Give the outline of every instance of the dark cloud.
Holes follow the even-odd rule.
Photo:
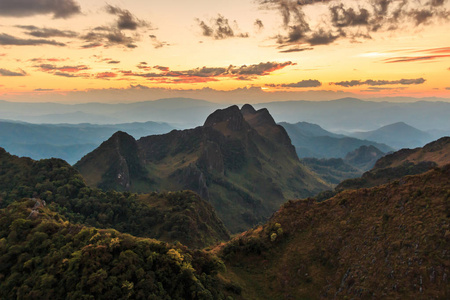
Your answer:
[[[65,44],[63,43],[58,42],[54,40],[38,39],[25,39],[17,38],[8,34],[3,33],[1,34],[0,35],[0,45],[6,45],[25,46],[46,45],[65,46]]]
[[[367,9],[361,8],[357,11],[352,8],[345,8],[343,3],[337,5],[329,7],[331,14],[331,20],[332,24],[336,27],[344,27],[364,25],[368,25],[369,21],[370,15],[369,11]]]
[[[138,47],[134,43],[139,39],[135,36],[127,36],[121,31],[117,29],[110,27],[111,28],[105,27],[97,27],[80,38],[89,43],[81,47],[86,48],[90,48],[104,45],[108,46],[119,45],[124,46],[128,48],[134,48]]]
[[[450,87],[447,87],[444,89],[449,90],[450,90]]]
[[[38,89],[34,89],[34,91],[42,92],[53,91],[56,89],[50,89],[36,88]]]
[[[165,71],[165,72],[169,71],[169,67],[161,66],[157,65],[152,67],[154,68],[161,71]]]
[[[317,87],[321,86],[322,84],[320,81],[316,80],[308,79],[310,80],[303,80],[296,83],[284,84],[279,85],[277,86],[283,87],[298,88]]]
[[[209,25],[204,21],[197,19],[198,24],[202,31],[202,35],[207,37],[211,37],[218,40],[223,39],[236,37],[245,38],[249,37],[248,33],[239,33],[235,32],[238,27],[236,21],[234,21],[234,30],[229,23],[229,20],[223,16],[219,14],[217,18],[210,19]]]
[[[264,28],[264,24],[263,23],[260,19],[256,19],[254,23],[254,25],[257,29],[259,31],[263,29]]]
[[[301,52],[309,50],[313,50],[313,48],[311,47],[307,47],[301,48],[295,47],[293,48],[287,49],[279,51],[281,53],[286,53],[297,52]]]
[[[25,71],[21,70],[18,72],[11,71],[6,69],[0,68],[0,76],[9,76],[13,77],[18,76],[25,76],[28,74]]]
[[[375,86],[392,85],[396,84],[405,85],[412,85],[423,84],[426,80],[423,78],[417,78],[415,79],[403,79],[391,81],[389,80],[373,80],[369,79],[364,81],[359,80],[345,81],[330,83],[331,84],[337,85],[345,87],[350,87],[364,85]]]
[[[32,36],[41,38],[60,37],[66,37],[70,38],[77,37],[79,33],[73,32],[75,31],[65,30],[63,31],[58,29],[50,28],[41,28],[31,25],[24,26],[22,25],[18,25],[15,27],[27,30],[25,33]]]
[[[79,5],[76,1],[72,0],[0,0],[0,15],[10,17],[23,17],[41,14],[53,14],[53,18],[67,18],[73,15],[81,13],[81,10]]]
[[[59,67],[55,65],[51,64],[41,64],[36,66],[34,66],[45,72],[51,72],[55,71],[72,73],[90,69],[89,67],[85,65],[67,66],[61,66]]]
[[[119,30],[136,30],[140,27],[150,27],[150,25],[146,22],[135,17],[130,11],[114,6],[108,4],[106,7],[106,11],[111,14],[114,15],[119,16],[117,20],[116,25]]]
[[[120,62],[121,61],[114,60],[110,60],[106,62],[109,64],[119,64]]]
[[[304,6],[330,2],[331,1],[309,0],[256,0],[265,9],[277,10],[282,17],[282,28],[284,32],[275,37],[276,42],[283,47],[291,47],[297,45],[328,45],[343,37],[355,41],[372,38],[371,33],[378,31],[392,31],[412,24],[419,26],[430,24],[438,20],[450,20],[450,13],[444,4],[446,0],[430,0],[422,5],[419,1],[407,0],[372,0],[348,2],[336,1],[328,7],[328,14],[323,16],[318,28],[311,28],[304,11]]]
[[[135,73],[130,71],[122,71],[123,76],[134,76],[143,77],[151,80],[155,80],[161,83],[181,83],[179,82],[188,83],[186,82],[193,83],[201,82],[216,81],[220,78],[231,78],[239,80],[251,80],[259,76],[263,76],[268,75],[275,71],[296,63],[288,62],[283,63],[269,62],[250,65],[235,66],[231,65],[227,67],[204,67],[181,71],[174,71],[164,67],[155,66],[154,68],[160,71],[160,72]]]
[[[150,35],[149,37],[151,38],[153,47],[156,49],[158,49],[166,46],[170,46],[170,44],[166,42],[158,40],[158,38],[154,35]]]

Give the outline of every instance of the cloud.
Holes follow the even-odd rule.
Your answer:
[[[78,33],[68,30],[63,31],[58,29],[50,28],[41,28],[31,25],[24,26],[22,25],[17,25],[15,27],[27,30],[25,33],[32,36],[40,38],[61,37],[66,37],[70,38],[77,37]]]
[[[255,28],[256,26],[257,31],[261,31],[264,27],[264,26],[263,22],[259,19],[256,19],[254,23]]]
[[[309,50],[313,50],[313,48],[311,47],[305,47],[303,48],[295,47],[293,48],[287,49],[279,51],[281,53],[286,53],[297,52],[301,52]]]
[[[369,79],[364,81],[358,80],[344,81],[331,83],[329,84],[337,85],[345,87],[350,87],[364,85],[375,86],[392,85],[396,84],[405,85],[412,85],[423,84],[426,80],[423,78],[417,78],[415,79],[403,79],[390,81],[388,80],[373,80]]]
[[[105,10],[110,14],[118,16],[118,18],[116,22],[116,25],[119,30],[136,30],[140,27],[150,27],[150,25],[146,22],[137,18],[129,11],[125,9],[122,9],[116,6],[114,6],[107,4]]]
[[[284,68],[291,65],[295,65],[296,64],[289,61],[284,63],[270,62],[249,65],[235,66],[231,65],[227,67],[204,67],[181,71],[170,70],[169,68],[157,66],[153,67],[161,72],[135,73],[131,71],[122,71],[121,73],[125,76],[132,76],[143,77],[161,83],[192,83],[216,81],[220,78],[231,78],[239,80],[251,80],[260,76],[266,76],[277,70]],[[142,63],[137,66],[146,66]]]
[[[153,47],[156,49],[157,49],[161,48],[165,46],[169,46],[171,45],[166,42],[158,40],[156,36],[154,35],[149,35],[150,39],[151,37]]]
[[[128,48],[135,48],[137,47],[134,43],[139,39],[135,36],[133,37],[125,35],[123,32],[118,29],[111,27],[97,27],[81,37],[82,41],[83,40],[89,43],[81,47],[84,49],[91,48],[105,45],[106,46],[120,45],[124,46]]]
[[[410,0],[374,0],[354,1],[288,0],[257,0],[262,9],[277,10],[282,19],[281,26],[283,32],[274,37],[277,43],[283,47],[290,47],[298,45],[311,45],[311,46],[332,44],[337,40],[343,38],[355,41],[372,38],[372,33],[379,31],[392,31],[406,27],[427,25],[439,20],[449,21],[450,17],[450,12],[444,4],[446,0],[430,0],[426,3]],[[331,3],[327,8],[323,5],[314,10],[321,15],[319,21],[314,29],[309,21],[313,17],[306,15],[312,10],[305,10],[305,6],[316,5],[322,3]]]
[[[0,76],[9,76],[13,77],[18,76],[26,76],[27,74],[26,72],[20,69],[20,71],[18,72],[11,71],[6,69],[0,68]]]
[[[26,46],[44,45],[65,46],[65,44],[63,43],[58,42],[54,40],[38,39],[25,39],[17,38],[8,34],[2,33],[0,35],[0,45],[5,45]]]
[[[36,88],[38,89],[34,89],[34,91],[41,92],[53,91],[56,89],[50,89]]]
[[[450,54],[446,55],[432,55],[424,56],[404,57],[398,57],[390,58],[383,60],[382,61],[382,62],[387,63],[392,63],[409,62],[426,61],[431,60],[435,60],[443,58],[450,57]]]
[[[368,10],[360,7],[358,12],[352,8],[345,8],[343,3],[329,7],[331,14],[331,20],[332,24],[336,27],[344,27],[364,25],[368,25],[369,23],[370,14]]]
[[[118,76],[116,73],[110,72],[101,72],[96,74],[96,78],[103,79],[105,79],[114,78]]]
[[[249,37],[248,33],[238,33],[234,32],[239,29],[235,20],[234,23],[234,30],[231,26],[228,19],[223,16],[219,14],[217,18],[210,19],[209,25],[204,21],[197,19],[198,24],[202,31],[202,35],[207,37],[211,37],[217,40],[236,37],[243,38],[247,38]]]
[[[67,18],[77,14],[82,13],[79,5],[76,1],[72,0],[0,0],[0,15],[10,17],[24,17],[36,15],[41,14],[53,14],[53,18]]]
[[[296,83],[284,84],[279,85],[282,87],[284,87],[300,88],[311,87],[318,87],[322,85],[322,84],[320,81],[316,80],[308,79],[310,80],[303,80]]]
[[[114,60],[110,60],[106,62],[109,64],[119,64],[120,62],[121,61]]]
[[[51,72],[55,71],[72,73],[90,69],[89,67],[85,65],[69,66],[63,66],[59,67],[55,65],[51,64],[41,64],[36,66],[34,66],[45,72]]]

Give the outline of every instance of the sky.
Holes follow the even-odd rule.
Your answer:
[[[77,0],[0,0],[0,99],[9,101],[78,103],[87,102],[131,102],[173,97],[187,97],[219,102],[259,102],[283,100],[330,100],[349,96],[364,99],[388,97],[450,98],[450,0],[373,0],[351,1],[303,0],[230,0],[222,1],[200,0],[176,0],[154,1],[147,0],[107,1]]]

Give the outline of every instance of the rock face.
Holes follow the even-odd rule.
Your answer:
[[[300,162],[285,130],[275,122],[266,109],[256,111],[251,105],[244,105],[240,110],[236,105],[216,111],[206,119],[204,126],[182,131],[175,130],[167,134],[144,137],[137,141],[123,137],[130,145],[125,151],[116,151],[116,147],[108,146],[114,142],[106,142],[75,165],[85,177],[90,185],[110,189],[115,187],[112,183],[131,191],[144,192],[163,190],[191,189],[210,201],[227,227],[233,232],[241,231],[269,217],[287,198],[310,196],[328,187]],[[120,181],[112,176],[119,174],[118,169],[129,179]],[[110,171],[111,164],[119,165],[113,169],[116,173]]]

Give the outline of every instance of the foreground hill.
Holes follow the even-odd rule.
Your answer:
[[[384,143],[394,147],[398,149],[405,148],[414,148],[425,144],[432,141],[433,137],[429,133],[422,131],[407,124],[403,122],[398,122],[393,124],[387,125],[380,128],[372,131],[362,132],[356,132],[352,134],[353,137],[375,141],[380,143]]]
[[[145,238],[138,238],[110,229],[99,229],[69,222],[60,215],[49,209],[42,200],[23,199],[14,202],[4,209],[0,209],[0,299],[189,299],[224,299],[233,293],[225,291],[234,289],[232,283],[221,280],[216,274],[224,269],[221,261],[205,252],[189,250],[180,244],[172,245]]]
[[[11,155],[0,147],[0,207],[4,207],[23,197],[34,197],[45,201],[51,208],[67,218],[72,222],[81,223],[100,228],[114,228],[121,231],[139,236],[155,238],[169,242],[179,241],[191,247],[199,248],[229,239],[229,234],[209,203],[203,200],[196,194],[190,191],[184,191],[159,194],[155,193],[139,195],[112,191],[106,193],[98,189],[88,187],[78,172],[64,161],[57,159],[53,159],[36,161]]]
[[[407,175],[419,174],[427,171],[437,166],[443,166],[450,163],[450,137],[444,137],[436,141],[430,143],[421,148],[409,149],[403,149],[383,157],[379,159],[371,170],[363,174],[361,178],[349,179],[342,182],[336,187],[336,190],[355,189],[366,187],[370,187],[389,182]]]
[[[305,122],[301,122],[293,124],[282,122],[281,124],[286,130],[290,137],[298,155],[301,158],[307,157],[322,158],[345,158],[348,153],[354,151],[362,146],[373,146],[385,153],[394,150],[394,149],[387,145],[366,139],[360,139],[343,135],[339,135],[325,130],[318,125]]]
[[[118,132],[94,151],[84,157],[75,165],[90,186],[95,186],[107,190],[111,189],[144,192],[156,190],[169,190],[190,189],[197,192],[211,203],[227,227],[233,232],[243,231],[270,216],[286,199],[310,196],[327,188],[326,184],[300,162],[285,130],[275,122],[266,109],[256,111],[251,105],[244,105],[241,110],[236,106],[216,111],[207,118],[203,126],[188,130],[179,131],[175,130],[167,134],[144,137],[137,141],[124,132]]]
[[[345,191],[328,200],[319,203],[311,199],[287,202],[264,226],[248,231],[222,247],[219,251],[226,261],[228,271],[227,276],[238,282],[243,288],[242,299],[311,299],[332,298],[345,299],[349,298],[398,299],[449,299],[450,245],[449,232],[450,194],[450,165],[433,170],[421,175],[408,176],[388,184],[368,189]]]
[[[109,125],[81,124],[72,125],[70,124],[35,124],[19,122],[5,121],[0,121],[0,146],[4,148],[9,152],[15,155],[30,157],[34,159],[52,158],[52,157],[64,159],[71,164],[75,163],[85,155],[97,147],[106,139],[119,130],[125,130],[131,135],[137,138],[154,134],[159,134],[169,132],[175,128],[166,123],[149,122],[141,123],[129,123]]]

